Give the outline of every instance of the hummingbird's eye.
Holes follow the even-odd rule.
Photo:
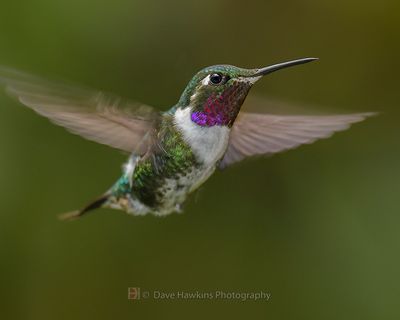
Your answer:
[[[210,75],[210,79],[211,83],[215,84],[216,85],[221,83],[223,79],[223,76],[222,75],[218,73],[215,73]]]

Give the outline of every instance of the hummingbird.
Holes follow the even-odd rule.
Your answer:
[[[253,69],[247,69],[229,65],[216,65],[207,67],[196,73],[186,86],[177,103],[167,111],[159,111],[152,107],[101,92],[48,81],[25,73],[4,67],[0,67],[0,83],[5,87],[7,92],[24,105],[68,130],[85,138],[129,153],[129,157],[123,168],[122,176],[101,196],[81,209],[62,215],[61,219],[72,219],[80,217],[94,209],[103,207],[121,210],[133,215],[153,214],[159,216],[182,211],[182,205],[190,194],[197,189],[218,169],[223,169],[246,158],[258,155],[270,155],[313,142],[318,139],[330,137],[334,132],[347,129],[352,123],[361,121],[374,113],[362,113],[338,115],[285,115],[244,112],[241,108],[252,86],[263,77],[275,71],[313,61],[318,58],[304,58]]]

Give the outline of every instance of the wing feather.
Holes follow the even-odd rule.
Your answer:
[[[71,132],[87,139],[128,152],[144,153],[149,145],[143,139],[147,132],[152,132],[155,124],[160,115],[154,108],[127,100],[108,94],[92,90],[79,88],[61,83],[55,83],[8,68],[0,67],[0,84],[4,85],[8,93],[19,101],[39,114],[48,118],[54,123],[64,127]]]
[[[352,124],[364,120],[366,117],[374,115],[374,113],[363,113],[343,115],[313,116],[277,115],[251,113],[241,112],[237,120],[233,125],[227,150],[220,163],[220,169],[240,161],[247,157],[258,155],[267,155],[280,152],[297,147],[302,144],[308,144],[313,142],[318,139],[330,137],[335,132],[347,129]]]

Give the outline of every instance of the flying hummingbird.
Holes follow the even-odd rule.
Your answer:
[[[50,82],[7,68],[0,68],[0,81],[9,93],[25,105],[54,122],[83,137],[130,153],[130,157],[124,167],[122,175],[111,188],[99,198],[82,209],[65,214],[63,218],[70,219],[79,217],[91,210],[102,207],[118,209],[133,215],[144,215],[149,213],[161,216],[181,211],[181,206],[188,196],[207,180],[217,168],[222,169],[246,158],[257,155],[269,155],[286,150],[330,136],[335,132],[347,129],[351,123],[359,122],[373,113],[319,116],[286,115],[240,112],[241,107],[253,84],[266,75],[281,69],[313,61],[317,58],[304,58],[255,69],[246,69],[228,65],[218,65],[207,67],[195,74],[184,90],[178,102],[166,112],[161,112],[151,107],[101,93]]]

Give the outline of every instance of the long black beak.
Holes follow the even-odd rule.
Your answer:
[[[263,75],[269,74],[278,70],[289,67],[298,65],[303,64],[317,60],[319,59],[317,58],[302,58],[304,59],[299,59],[285,62],[265,67],[257,70],[255,74],[252,75],[252,77],[261,76],[265,76]]]

